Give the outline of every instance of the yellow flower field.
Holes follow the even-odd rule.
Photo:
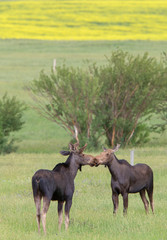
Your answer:
[[[101,1],[95,0],[91,1],[85,0],[33,0],[35,1],[28,0],[6,1],[0,0],[0,38],[3,39],[9,38],[20,39],[35,39],[58,40],[138,40],[136,39],[145,40],[167,40],[167,0],[159,0],[146,1],[145,0],[111,1],[105,0]]]

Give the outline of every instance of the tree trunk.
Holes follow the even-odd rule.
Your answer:
[[[115,135],[115,128],[116,128],[115,124],[113,125],[112,134],[111,145],[112,149],[114,147]]]

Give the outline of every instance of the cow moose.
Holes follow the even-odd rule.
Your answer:
[[[153,172],[151,168],[147,165],[145,164],[137,164],[133,166],[129,164],[126,160],[118,160],[114,153],[119,149],[120,145],[118,143],[117,146],[113,149],[104,149],[104,151],[100,155],[96,156],[94,162],[96,166],[101,165],[99,164],[107,166],[111,174],[112,201],[113,201],[114,208],[113,213],[116,214],[118,207],[119,202],[118,199],[119,194],[121,194],[123,198],[123,204],[124,210],[123,208],[124,216],[127,212],[128,206],[128,194],[131,193],[135,193],[139,192],[142,200],[143,201],[146,213],[148,213],[149,202],[148,201],[146,197],[145,192],[147,191],[152,211],[154,214],[153,193]]]
[[[74,179],[76,175],[78,170],[84,165],[91,165],[94,158],[90,155],[83,154],[84,149],[86,148],[87,144],[82,148],[78,149],[79,143],[74,144],[70,144],[70,151],[61,151],[60,153],[65,156],[69,155],[66,162],[57,164],[52,170],[42,169],[38,170],[32,177],[32,185],[34,201],[36,206],[36,215],[38,227],[38,231],[40,234],[40,220],[42,220],[43,229],[46,236],[46,215],[50,205],[50,201],[58,201],[58,217],[59,229],[60,231],[63,219],[63,205],[65,201],[65,229],[68,230],[69,220],[69,214],[72,203],[72,201],[74,190]],[[42,197],[43,199],[43,205],[42,214],[40,211]]]

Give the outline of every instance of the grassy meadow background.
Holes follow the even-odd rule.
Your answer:
[[[141,148],[135,148],[135,163],[140,162],[146,163],[151,166],[154,172],[154,192],[155,214],[146,216],[143,204],[138,194],[130,195],[128,214],[126,218],[123,217],[122,200],[120,196],[120,206],[116,218],[112,214],[112,202],[110,184],[110,175],[107,169],[102,166],[95,168],[84,166],[75,179],[75,190],[71,212],[71,221],[69,229],[66,233],[63,225],[62,232],[58,232],[57,203],[52,202],[47,217],[47,237],[37,235],[36,212],[32,196],[31,183],[31,177],[37,169],[43,168],[52,169],[57,163],[65,161],[66,157],[60,156],[59,151],[67,147],[71,137],[62,129],[54,123],[45,120],[32,110],[32,99],[24,89],[34,78],[38,78],[39,73],[42,69],[49,74],[53,64],[53,59],[57,59],[57,66],[64,63],[68,65],[85,67],[84,59],[99,64],[105,64],[105,56],[109,56],[113,50],[120,48],[135,55],[147,52],[152,56],[159,59],[163,51],[167,52],[167,1],[88,1],[65,0],[57,1],[49,1],[35,0],[19,1],[2,0],[0,4],[0,98],[6,92],[11,96],[15,96],[26,103],[28,107],[23,116],[25,123],[21,131],[13,134],[18,140],[18,151],[9,155],[0,156],[0,240],[43,239],[81,239],[106,240],[110,239],[119,240],[136,240],[140,239],[155,240],[167,240],[167,185],[166,181],[167,171],[167,131],[161,136],[152,133],[150,143]],[[126,158],[129,162],[130,154],[130,149],[120,149],[117,154],[117,158]],[[101,150],[90,154],[96,155]],[[153,118],[149,121],[159,121]]]

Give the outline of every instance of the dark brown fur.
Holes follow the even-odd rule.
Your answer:
[[[115,151],[118,150],[118,146],[114,149],[110,149],[106,150],[99,155],[97,156],[95,161],[96,165],[102,164],[107,166],[111,174],[111,179],[112,197],[114,208],[114,214],[116,214],[118,207],[118,197],[120,193],[123,196],[124,214],[126,214],[128,207],[128,194],[131,193],[135,193],[139,192],[142,200],[143,201],[146,212],[147,214],[149,204],[147,198],[146,200],[145,192],[147,191],[151,206],[152,212],[154,212],[153,197],[153,172],[151,168],[147,165],[145,164],[137,164],[133,166],[132,166],[125,160],[118,160],[114,154]]]
[[[46,235],[46,214],[48,210],[51,201],[58,201],[59,230],[61,227],[63,216],[63,205],[65,201],[65,226],[67,230],[69,223],[69,214],[72,203],[72,199],[74,191],[74,179],[79,168],[80,170],[82,165],[91,165],[91,161],[93,161],[93,157],[91,155],[87,155],[82,153],[86,146],[79,150],[75,149],[74,145],[71,145],[71,151],[62,151],[61,153],[64,155],[69,155],[69,156],[65,163],[60,163],[55,166],[53,170],[49,170],[43,169],[37,171],[32,178],[32,186],[35,205],[36,205],[37,215],[38,230],[40,233],[40,221],[42,218],[43,230]],[[43,199],[43,207],[42,214],[40,211],[42,197]]]

